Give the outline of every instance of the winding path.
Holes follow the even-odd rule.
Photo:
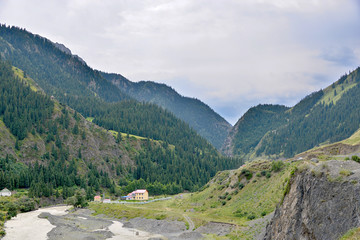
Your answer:
[[[194,230],[195,229],[195,225],[193,221],[192,222],[191,218],[184,214],[185,215],[183,215],[186,220],[189,224],[189,227],[187,231],[190,232]]]

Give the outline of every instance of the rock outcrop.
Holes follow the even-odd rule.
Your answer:
[[[334,240],[339,238],[350,229],[360,226],[360,164],[353,161],[341,161],[331,160],[331,161],[315,163],[307,163],[301,167],[290,180],[290,187],[281,205],[277,207],[273,218],[267,227],[264,239],[282,239],[302,239],[300,240],[315,239]]]

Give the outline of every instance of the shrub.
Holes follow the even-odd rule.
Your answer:
[[[261,212],[261,215],[262,217],[266,215],[267,214],[266,211],[262,211],[264,212]]]
[[[220,195],[218,198],[223,200],[224,199],[227,197],[223,195]]]
[[[272,171],[276,172],[280,171],[283,167],[284,166],[284,162],[280,160],[278,161],[273,161],[272,164]]]
[[[269,172],[266,173],[266,178],[270,178],[271,177],[271,173]]]
[[[222,204],[223,206],[226,205],[226,201],[222,201]]]
[[[6,203],[5,207],[7,210],[7,214],[9,218],[14,217],[17,215],[18,205],[13,202],[10,202]]]
[[[253,175],[252,172],[246,169],[243,169],[241,173],[244,174],[244,175],[248,181],[249,180],[251,179]]]
[[[0,222],[5,221],[6,217],[6,212],[2,211],[0,211]]]
[[[22,212],[27,212],[31,211],[35,209],[35,204],[34,200],[29,198],[30,197],[23,197],[18,200],[19,208],[19,210]]]
[[[244,189],[244,184],[240,183],[239,186],[240,191],[243,187]]]
[[[76,197],[74,196],[70,197],[68,197],[65,201],[65,202],[67,205],[71,205],[75,206],[75,205],[77,201]]]
[[[360,162],[360,158],[356,155],[353,155],[351,159],[354,161],[359,163]]]
[[[264,170],[262,172],[261,170],[261,175],[264,176],[266,176],[267,172],[268,171]]]
[[[163,214],[156,216],[156,219],[159,220],[163,220],[167,217],[166,216],[165,214]]]
[[[349,157],[345,157],[344,161],[345,160],[350,160],[350,158]]]
[[[247,215],[247,212],[245,212],[243,213],[241,209],[236,210],[233,214],[235,215],[233,216],[239,217],[243,217]]]
[[[339,173],[340,174],[344,176],[349,176],[353,174],[354,173],[349,170],[345,169],[341,169]]]
[[[231,195],[228,195],[227,199],[228,201],[231,200],[232,196],[231,198]]]
[[[252,220],[256,218],[255,214],[251,213],[250,212],[250,216],[249,214],[247,218],[249,219],[247,220]]]

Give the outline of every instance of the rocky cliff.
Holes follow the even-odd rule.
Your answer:
[[[323,239],[330,240],[339,238],[350,229],[360,226],[360,164],[353,161],[341,161],[331,160],[329,161],[316,163],[312,162],[300,165],[290,181],[282,203],[277,207],[273,218],[267,227],[264,239],[299,239],[303,240],[312,239]]]

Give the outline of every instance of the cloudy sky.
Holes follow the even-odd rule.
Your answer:
[[[150,80],[168,84],[184,96],[196,97],[209,105],[233,125],[249,107],[262,103],[276,103],[291,106],[308,94],[325,87],[335,81],[342,75],[360,65],[360,5],[358,0],[184,0],[101,0],[0,0],[0,22],[21,27],[65,45],[85,60],[91,67],[105,71],[119,73],[133,81]]]

